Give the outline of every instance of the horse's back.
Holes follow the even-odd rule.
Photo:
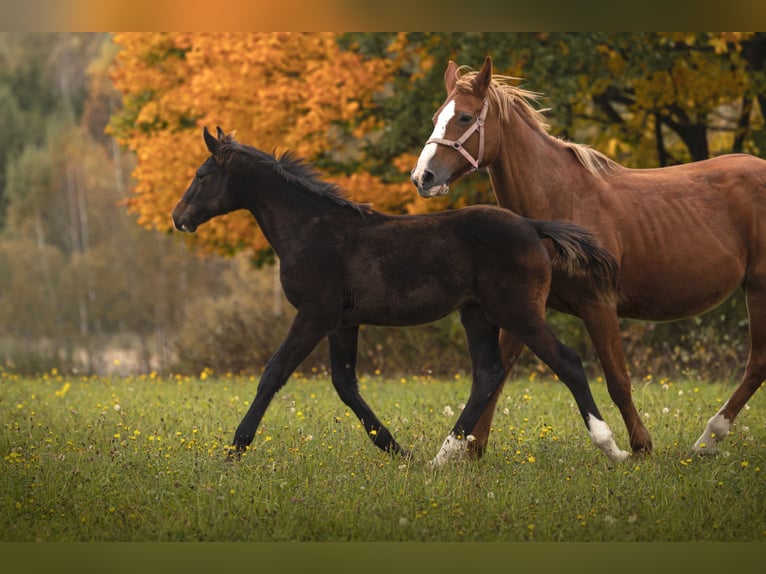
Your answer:
[[[729,203],[733,201],[760,202],[766,199],[766,160],[747,154],[728,154],[696,162],[666,167],[646,169],[622,169],[607,181],[615,191],[628,197],[639,194],[644,201],[671,201],[684,200],[689,202],[702,201],[710,203]]]
[[[689,164],[653,169],[623,169],[609,179],[610,206],[593,227],[610,242],[609,246],[621,263],[621,280],[626,298],[620,311],[623,316],[667,320],[700,313],[712,308],[741,284],[756,253],[766,250],[766,235],[760,229],[759,220],[766,216],[766,161],[746,154],[731,154]]]

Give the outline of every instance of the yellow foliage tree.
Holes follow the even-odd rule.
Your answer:
[[[221,126],[225,131],[235,130],[239,140],[267,151],[289,149],[323,167],[353,162],[359,154],[359,143],[380,127],[374,120],[363,120],[359,111],[370,108],[392,72],[391,62],[383,58],[365,59],[353,52],[340,50],[334,33],[215,33],[193,34],[150,33],[122,33],[114,36],[120,50],[110,75],[123,96],[124,109],[114,116],[109,129],[121,143],[136,153],[135,186],[127,204],[142,225],[166,230],[170,226],[169,213],[207,154],[201,138],[201,128]],[[216,219],[200,228],[198,235],[205,249],[221,252],[245,250],[260,252],[268,246],[249,214],[235,213]],[[328,178],[341,185],[356,201],[373,203],[378,207],[399,206],[412,195],[409,182],[385,183],[367,172],[359,171],[350,175],[327,172]]]

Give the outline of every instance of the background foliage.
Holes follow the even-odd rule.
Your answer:
[[[448,59],[476,68],[491,54],[496,72],[518,77],[525,87],[543,93],[552,134],[596,147],[628,166],[657,167],[738,151],[764,155],[763,107],[766,102],[766,33],[430,33],[84,34],[0,33],[0,113],[6,135],[0,146],[0,360],[18,369],[44,370],[54,366],[84,370],[258,370],[282,337],[291,316],[274,283],[273,255],[248,214],[232,214],[203,226],[188,245],[169,232],[169,212],[205,155],[200,136],[202,126],[236,130],[240,140],[265,149],[292,149],[313,162],[353,198],[392,213],[417,212],[494,201],[484,172],[461,180],[446,199],[419,200],[407,177],[431,128],[431,117],[444,98],[443,72]],[[624,339],[635,376],[670,371],[726,377],[737,377],[746,350],[746,319],[741,296],[737,296],[702,318],[667,324],[624,322]],[[452,372],[466,369],[461,330],[454,317],[417,329],[364,329],[362,335],[363,369]],[[594,370],[598,365],[578,319],[551,313],[556,328]],[[324,369],[324,351],[320,349],[303,368]],[[522,366],[532,370],[540,367],[528,356]]]

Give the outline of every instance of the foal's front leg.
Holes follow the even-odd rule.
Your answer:
[[[439,468],[452,458],[464,456],[471,441],[476,440],[472,433],[487,407],[502,384],[505,376],[498,342],[499,328],[491,324],[478,304],[469,304],[461,309],[461,321],[465,331],[468,349],[471,359],[473,381],[469,398],[466,405],[451,432],[445,440],[439,452],[429,465]]]
[[[332,383],[342,401],[349,406],[362,423],[368,435],[377,447],[387,452],[409,456],[409,452],[404,450],[398,445],[389,431],[379,420],[371,409],[359,394],[356,372],[358,333],[358,326],[342,327],[328,336],[332,377]]]
[[[282,388],[292,373],[334,326],[331,319],[325,315],[299,310],[283,342],[267,363],[263,374],[260,380],[254,400],[238,427],[233,440],[233,447],[239,452],[244,451],[253,441],[255,434],[268,406],[276,393]]]

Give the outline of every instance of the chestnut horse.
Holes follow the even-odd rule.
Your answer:
[[[731,397],[710,420],[692,450],[701,453],[714,453],[738,414],[766,377],[766,233],[760,226],[766,219],[766,161],[746,154],[733,154],[685,165],[653,169],[630,169],[583,145],[563,141],[550,135],[542,113],[533,106],[538,95],[511,85],[507,77],[493,76],[491,58],[487,58],[480,72],[466,71],[450,61],[444,76],[447,98],[434,117],[435,127],[411,174],[421,196],[430,197],[448,192],[449,182],[486,165],[498,204],[526,217],[574,222],[591,230],[618,260],[621,297],[616,307],[588,296],[577,277],[567,277],[554,268],[550,307],[582,318],[604,369],[610,395],[621,411],[634,452],[651,451],[652,440],[632,401],[630,380],[622,347],[618,316],[659,322],[695,316],[720,305],[738,287],[745,291],[749,321],[750,351],[744,375]],[[472,454],[482,454],[502,384],[477,426]],[[501,348],[507,373],[524,346],[509,333],[501,333]]]
[[[281,281],[286,297],[298,312],[282,344],[266,364],[254,400],[237,429],[233,440],[234,452],[244,451],[251,443],[270,402],[296,368],[325,336],[329,342],[332,383],[341,399],[357,415],[375,445],[386,452],[406,454],[360,395],[355,371],[359,324],[412,325],[430,322],[459,309],[471,360],[474,391],[432,465],[438,466],[465,450],[476,422],[505,376],[498,346],[499,327],[509,331],[537,354],[571,390],[594,444],[616,463],[630,454],[618,448],[593,399],[578,354],[558,340],[545,320],[545,304],[551,280],[553,258],[572,275],[586,273],[591,296],[614,301],[617,289],[615,260],[583,229],[570,223],[530,221],[498,207],[478,206],[453,211],[413,216],[389,216],[343,198],[338,188],[317,178],[312,169],[289,153],[278,158],[235,141],[219,129],[217,138],[204,129],[204,140],[210,154],[171,213],[175,228],[192,233],[209,219],[239,209],[249,210],[281,261]],[[551,256],[541,236],[553,241]]]

